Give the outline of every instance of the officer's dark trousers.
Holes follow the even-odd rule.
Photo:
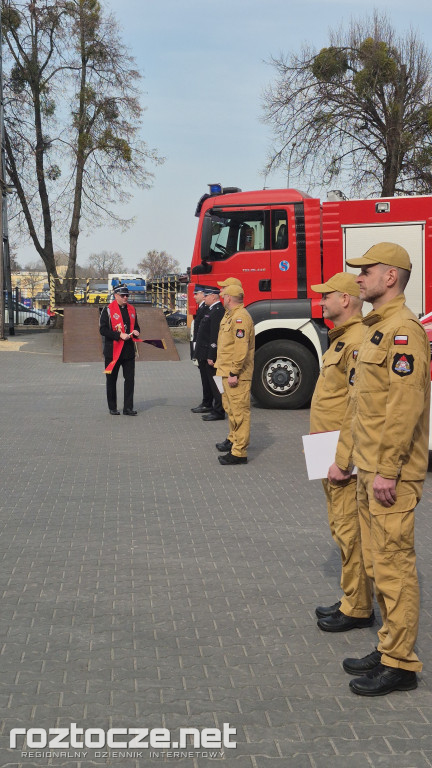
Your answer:
[[[201,377],[203,394],[202,403],[205,406],[211,408],[213,401],[213,394],[209,379],[207,372],[208,365],[206,360],[198,360],[198,365]]]
[[[212,406],[212,411],[219,416],[225,418],[225,411],[222,404],[222,396],[218,389],[214,379],[216,372],[216,366],[211,366],[205,361],[207,379],[212,394],[213,402]]]
[[[120,357],[110,374],[106,374],[106,386],[108,406],[109,410],[117,410],[117,380],[120,366],[122,365],[124,381],[124,410],[133,410],[134,383],[135,365],[135,358],[125,360]],[[105,360],[106,367],[111,361]]]

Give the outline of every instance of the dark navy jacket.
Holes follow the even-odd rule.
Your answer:
[[[112,361],[113,357],[113,340],[120,340],[120,333],[112,328],[107,306],[103,308],[100,318],[100,333],[103,337],[103,353],[106,361]],[[124,343],[119,360],[125,360],[135,358],[135,348],[133,340],[128,340]],[[130,333],[130,323],[127,305],[118,308],[121,313],[126,333]],[[134,310],[136,315],[134,329],[140,332],[136,310]]]
[[[225,314],[225,310],[221,302],[217,302],[211,308],[204,305],[205,309],[204,313],[200,321],[197,336],[195,350],[195,358],[198,360],[205,360],[210,359],[216,362],[217,352],[217,343],[219,328],[222,318]]]

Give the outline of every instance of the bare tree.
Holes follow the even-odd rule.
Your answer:
[[[44,272],[45,269],[42,260],[35,260],[25,264],[24,270],[31,273],[39,273]]]
[[[103,252],[91,254],[88,260],[88,275],[91,277],[107,278],[108,275],[116,272],[121,273],[127,272],[127,268],[124,263],[123,258],[119,253],[115,252],[101,251]]]
[[[176,259],[164,251],[151,250],[147,252],[146,257],[139,262],[138,266],[138,270],[144,274],[150,279],[180,272],[180,265],[177,259]]]
[[[264,120],[272,126],[275,137],[275,146],[269,157],[266,172],[281,167],[302,176],[308,184],[330,184],[340,179],[350,187],[350,193],[393,195],[399,193],[420,193],[430,191],[432,184],[432,57],[414,32],[410,31],[402,39],[397,37],[385,14],[376,13],[360,22],[351,21],[348,30],[330,31],[330,45],[318,52],[305,46],[299,55],[283,56],[271,60],[277,74],[275,82],[264,93]]]
[[[21,271],[22,271],[22,267],[19,262],[18,262],[16,253],[11,249],[10,256],[10,267],[12,272]]]
[[[25,273],[20,276],[19,285],[21,291],[32,299],[34,299],[37,293],[42,290],[44,283],[46,280],[46,271],[42,260],[34,260],[34,261],[27,263],[22,271]]]
[[[54,253],[54,259],[56,267],[57,268],[60,266],[67,266],[69,259],[69,254],[64,251],[56,250]]]
[[[2,10],[6,67],[5,98],[7,169],[19,201],[16,219],[33,242],[49,273],[58,279],[53,242],[68,236],[68,260],[61,301],[72,301],[77,259],[77,245],[81,229],[109,223],[127,227],[133,220],[121,219],[115,210],[115,204],[129,200],[133,186],[145,189],[151,185],[153,175],[148,169],[148,162],[159,163],[161,158],[141,140],[142,116],[138,87],[140,76],[120,36],[116,21],[96,0],[11,0]]]

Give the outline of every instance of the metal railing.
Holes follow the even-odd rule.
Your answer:
[[[187,312],[187,301],[186,282],[176,275],[157,278],[147,281],[145,291],[130,290],[129,299],[131,304],[151,304],[165,311],[174,312],[174,311]],[[107,287],[102,287],[100,278],[74,279],[73,296],[75,300],[71,303],[105,305],[112,300],[112,294]],[[56,296],[68,290],[66,279],[50,276],[49,290],[50,298],[50,311],[56,314],[63,314],[63,306],[57,303]]]

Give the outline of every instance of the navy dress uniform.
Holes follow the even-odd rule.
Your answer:
[[[219,329],[225,310],[219,299],[220,288],[211,286],[204,286],[205,310],[199,325],[195,349],[195,356],[202,368],[212,394],[211,410],[202,416],[204,421],[222,420],[226,417],[222,402],[222,397],[214,380],[216,373],[215,361],[216,363]],[[213,365],[208,362],[210,360]]]
[[[128,304],[129,291],[126,285],[122,284],[114,289],[114,299],[109,306],[103,309],[100,318],[100,333],[103,337],[103,350],[105,361],[106,383],[106,389],[108,408],[111,415],[120,415],[117,406],[117,380],[120,367],[122,368],[124,380],[124,398],[123,415],[136,415],[133,405],[135,372],[135,348],[133,337],[139,335],[140,329],[135,308]]]
[[[191,341],[191,359],[196,360],[199,370],[201,379],[202,391],[202,401],[197,407],[191,408],[191,412],[202,414],[212,411],[213,395],[207,371],[207,360],[198,360],[196,356],[196,344],[198,337],[199,327],[207,309],[204,298],[205,296],[205,286],[197,284],[194,290],[194,298],[199,304],[194,320],[193,327],[193,333]]]

